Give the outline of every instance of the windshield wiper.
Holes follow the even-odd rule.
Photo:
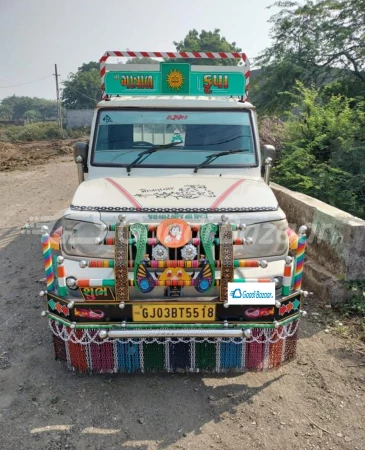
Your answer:
[[[151,154],[157,151],[167,149],[175,146],[179,144],[181,144],[181,142],[175,142],[163,145],[153,146],[146,150],[140,153],[137,158],[128,165],[126,169],[128,173],[132,170],[131,169],[137,165],[146,154],[147,156],[142,160],[144,161]]]
[[[233,154],[247,152],[251,150],[247,149],[231,149],[233,150],[229,150],[217,153],[207,156],[205,161],[199,165],[195,167],[194,172],[195,173],[197,173],[199,169],[204,167],[208,165],[216,159],[222,156]]]

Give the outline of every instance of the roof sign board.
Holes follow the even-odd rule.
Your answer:
[[[246,78],[243,72],[233,70],[232,66],[226,66],[227,70],[222,71],[222,66],[214,72],[214,67],[208,66],[205,71],[200,65],[199,70],[194,71],[190,64],[186,63],[173,63],[165,62],[160,64],[159,70],[142,71],[110,71],[105,74],[105,94],[110,95],[156,95],[213,96],[240,96],[245,95],[246,89]]]

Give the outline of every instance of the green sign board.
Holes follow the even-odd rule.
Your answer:
[[[220,96],[240,96],[245,94],[245,77],[242,72],[226,71],[228,72],[208,71],[192,71],[189,63],[160,63],[160,71],[114,71],[108,72],[105,76],[105,93],[109,95],[163,95]]]

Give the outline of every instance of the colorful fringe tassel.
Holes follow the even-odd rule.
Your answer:
[[[267,330],[264,334],[262,329],[253,329],[253,339],[207,339],[191,338],[183,341],[176,339],[120,339],[109,342],[102,341],[96,336],[97,330],[89,330],[87,335],[85,330],[74,330],[78,343],[63,338],[70,335],[70,329],[51,320],[50,325],[53,332],[53,340],[56,359],[67,362],[69,368],[85,372],[109,373],[114,372],[132,373],[137,372],[174,372],[178,371],[191,372],[198,372],[205,371],[218,373],[232,371],[240,372],[249,371],[264,371],[281,365],[295,357],[298,337],[298,320],[294,321],[283,327]],[[287,334],[283,334],[284,327]],[[95,340],[88,341],[90,337]]]

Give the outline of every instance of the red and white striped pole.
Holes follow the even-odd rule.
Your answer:
[[[64,262],[64,257],[58,255],[57,260],[57,265],[58,285],[58,293],[60,297],[66,297],[68,292],[67,290],[66,281],[65,271]]]
[[[284,274],[282,288],[282,295],[285,296],[289,295],[291,286],[292,274],[292,258],[289,256],[287,256],[285,262],[284,270]]]

